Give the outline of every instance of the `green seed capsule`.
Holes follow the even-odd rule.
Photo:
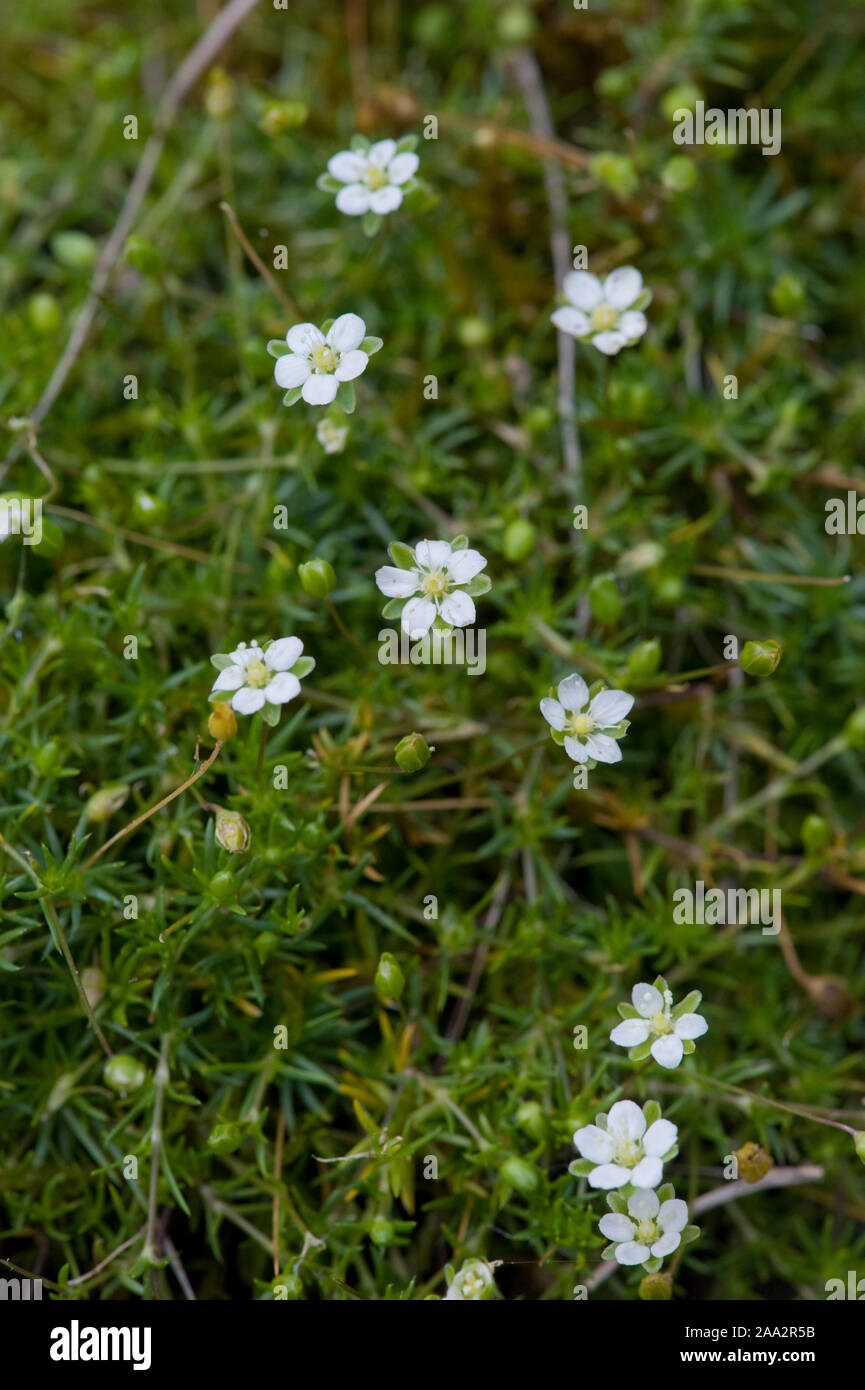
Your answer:
[[[323,559],[317,557],[297,567],[303,590],[312,597],[319,598],[326,598],[336,587],[336,578],[335,573],[331,565]]]
[[[506,559],[511,562],[518,562],[527,558],[532,552],[535,546],[536,534],[534,526],[527,520],[523,518],[518,518],[510,523],[505,530],[503,540],[503,551]]]
[[[740,665],[747,674],[757,677],[764,677],[772,674],[779,664],[782,654],[782,647],[772,639],[766,639],[762,641],[747,641],[743,647],[740,659]]]
[[[87,270],[93,265],[97,252],[96,242],[88,234],[75,230],[59,231],[52,239],[51,246],[53,257],[66,268],[74,270]]]
[[[220,1155],[233,1153],[243,1141],[243,1135],[239,1126],[231,1122],[221,1122],[216,1125],[208,1136],[207,1143],[209,1148],[215,1153]]]
[[[404,772],[409,773],[418,771],[424,767],[431,756],[429,748],[423,736],[415,732],[404,737],[398,744],[394,753],[396,763]]]
[[[405,984],[405,978],[395,957],[389,953],[384,953],[380,956],[375,977],[375,986],[377,991],[384,999],[398,999],[402,994]]]
[[[236,888],[233,874],[227,870],[222,870],[213,875],[210,881],[210,890],[213,897],[220,903],[227,903],[235,896]]]
[[[117,1054],[106,1061],[103,1075],[107,1086],[123,1095],[138,1089],[143,1085],[147,1077],[147,1069],[138,1059],[128,1054]]]
[[[61,318],[60,306],[54,296],[48,293],[36,293],[29,299],[27,307],[28,318],[31,326],[36,332],[47,335],[56,331],[60,324]]]
[[[540,1177],[537,1169],[525,1160],[514,1156],[507,1159],[502,1166],[501,1175],[505,1182],[511,1187],[525,1194],[529,1193],[537,1187]]]
[[[593,617],[604,626],[613,627],[617,624],[622,612],[623,602],[613,576],[608,574],[594,576],[589,586],[588,593],[589,606]]]
[[[646,1301],[669,1301],[672,1296],[672,1278],[669,1273],[661,1272],[644,1275],[639,1285],[638,1294],[640,1299]]]
[[[801,830],[801,840],[807,854],[812,855],[818,854],[827,847],[831,839],[831,830],[824,818],[816,814],[810,814],[803,822]]]

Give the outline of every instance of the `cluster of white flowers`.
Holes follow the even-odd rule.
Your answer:
[[[261,710],[267,723],[276,724],[280,706],[295,698],[301,691],[300,681],[314,669],[315,659],[303,655],[303,644],[295,635],[273,641],[263,648],[259,642],[241,643],[229,654],[218,653],[211,656],[211,662],[219,672],[210,694],[210,700],[223,701],[227,692],[231,692],[231,706],[237,713],[251,715]]]
[[[654,985],[639,982],[632,990],[631,1005],[619,1004],[619,1012],[624,1021],[610,1033],[610,1040],[616,1045],[630,1048],[630,1059],[638,1061],[649,1055],[660,1065],[668,1069],[676,1069],[685,1054],[694,1051],[694,1041],[707,1031],[708,1025],[705,1019],[695,1011],[702,997],[699,991],[693,991],[675,1007],[672,994],[663,978],[659,976]]]
[[[395,564],[381,567],[375,574],[377,586],[390,600],[383,610],[384,617],[400,617],[402,628],[414,639],[424,636],[435,623],[439,628],[466,627],[474,621],[476,614],[473,598],[487,592],[492,586],[488,576],[481,574],[488,561],[478,551],[468,548],[468,537],[458,536],[451,542],[423,540],[413,549],[400,543],[393,543],[388,551]]]
[[[582,764],[590,761],[611,764],[621,761],[622,754],[617,742],[626,732],[630,722],[626,718],[634,703],[634,697],[622,691],[601,688],[592,697],[584,680],[574,672],[559,683],[556,693],[558,698],[545,698],[540,703],[540,711],[551,728],[553,740],[563,746],[571,759]]]

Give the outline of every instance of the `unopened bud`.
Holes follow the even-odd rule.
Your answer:
[[[85,815],[87,820],[96,823],[100,823],[110,818],[126,801],[130,788],[125,784],[118,784],[100,789],[88,799],[85,808]]]
[[[332,566],[322,558],[317,557],[297,567],[302,587],[306,593],[315,598],[325,598],[336,588],[336,577]]]
[[[431,756],[429,747],[422,735],[415,732],[401,739],[394,752],[395,761],[404,772],[409,773],[418,771],[425,766]]]
[[[511,1187],[522,1193],[528,1193],[534,1190],[540,1179],[540,1174],[534,1166],[522,1158],[512,1156],[503,1163],[501,1170],[501,1175],[505,1182]]]
[[[97,967],[88,967],[81,971],[80,979],[82,987],[91,1009],[95,1009],[103,995],[106,983],[106,977],[103,971]]]
[[[640,1283],[638,1290],[639,1298],[645,1301],[669,1301],[672,1296],[672,1276],[668,1273],[656,1272],[644,1276]]]
[[[743,647],[740,659],[740,666],[747,674],[757,677],[764,677],[773,673],[781,660],[782,652],[781,646],[771,638],[761,641],[747,641]]]
[[[248,825],[242,816],[236,812],[220,809],[217,813],[215,821],[215,838],[222,848],[232,853],[238,853],[246,850],[250,842],[250,834]]]
[[[385,952],[380,956],[375,977],[375,988],[384,999],[398,999],[404,990],[405,978],[395,957],[390,953]]]
[[[143,1084],[147,1076],[147,1070],[143,1063],[136,1058],[128,1054],[116,1054],[106,1061],[104,1072],[104,1079],[107,1085],[112,1089],[123,1095],[131,1091],[139,1089]]]
[[[749,1141],[738,1150],[734,1151],[739,1177],[747,1183],[755,1183],[759,1181],[769,1172],[773,1165],[773,1159],[760,1145],[753,1141]]]
[[[208,720],[208,731],[212,738],[218,741],[224,741],[237,733],[237,721],[230,703],[218,702],[214,706]]]

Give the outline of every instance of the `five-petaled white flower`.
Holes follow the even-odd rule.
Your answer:
[[[309,322],[293,326],[287,333],[285,342],[273,339],[268,345],[268,351],[277,356],[274,371],[276,383],[294,397],[288,404],[301,397],[311,405],[329,405],[334,401],[341,383],[351,382],[365,371],[370,355],[381,347],[381,339],[366,337],[365,323],[357,314],[347,313],[337,318],[325,332]]]
[[[585,1126],[574,1133],[574,1142],[582,1157],[596,1165],[588,1175],[589,1186],[610,1190],[630,1184],[638,1188],[655,1188],[662,1179],[664,1162],[676,1145],[678,1130],[673,1122],[660,1118],[647,1127],[644,1113],[634,1101],[624,1100],[614,1103],[606,1117],[606,1129],[597,1124]]]
[[[462,1301],[475,1301],[487,1299],[493,1294],[495,1288],[493,1271],[485,1260],[475,1258],[465,1261],[460,1269],[454,1276],[445,1296],[445,1301],[457,1300]]]
[[[612,1212],[603,1216],[599,1224],[600,1232],[615,1245],[614,1256],[618,1263],[625,1266],[640,1265],[651,1259],[661,1259],[675,1251],[681,1243],[682,1233],[688,1222],[688,1208],[685,1201],[674,1198],[661,1202],[653,1190],[641,1190],[632,1194],[627,1201],[628,1215]]]
[[[316,427],[316,436],[326,455],[343,452],[347,441],[349,430],[348,425],[339,423],[328,417],[319,421]]]
[[[308,674],[315,664],[312,658],[302,656],[303,644],[295,635],[272,642],[264,649],[256,642],[242,643],[228,655],[218,654],[211,659],[220,672],[214,684],[210,699],[229,691],[233,692],[231,707],[240,714],[252,714],[268,706],[275,707],[288,702],[301,692],[300,677]]]
[[[465,627],[474,621],[476,612],[472,596],[486,592],[490,587],[489,578],[480,574],[488,562],[478,551],[468,548],[466,537],[457,537],[453,544],[435,540],[423,540],[413,549],[397,543],[388,548],[397,565],[381,567],[374,576],[379,589],[393,601],[407,600],[401,610],[401,627],[413,638],[422,637],[438,618],[452,627]],[[387,605],[384,615],[391,616]]]
[[[403,201],[403,186],[414,177],[419,165],[418,156],[409,150],[399,150],[394,139],[383,139],[365,149],[358,148],[339,152],[330,159],[327,166],[329,174],[343,186],[336,195],[336,208],[348,216],[361,216],[369,212],[380,215],[388,214],[398,209]]]
[[[656,1062],[668,1069],[675,1069],[682,1060],[684,1050],[683,1043],[700,1037],[708,1030],[708,1024],[700,1014],[689,1010],[700,1002],[699,992],[693,992],[684,1002],[687,1010],[680,1013],[674,1010],[672,993],[667,989],[660,989],[647,983],[639,983],[631,990],[632,1010],[620,1005],[620,1012],[628,1011],[629,1016],[610,1033],[610,1040],[617,1045],[630,1048],[639,1047],[653,1037],[649,1051]]]
[[[601,690],[590,701],[588,687],[583,679],[575,673],[562,680],[557,687],[558,699],[546,698],[540,701],[541,712],[555,734],[563,735],[556,742],[562,743],[571,759],[584,764],[590,757],[597,762],[610,764],[621,761],[622,755],[617,740],[623,736],[629,726],[626,717],[634,703],[634,697],[620,690]]]
[[[649,301],[650,295],[644,290],[641,274],[634,267],[621,267],[608,274],[603,282],[585,270],[570,271],[564,278],[563,291],[569,303],[557,309],[552,315],[552,321],[558,329],[576,338],[588,341],[606,356],[616,355],[622,348],[638,341],[647,330],[647,321],[642,309]]]

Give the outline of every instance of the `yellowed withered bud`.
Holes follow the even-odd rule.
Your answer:
[[[81,971],[80,977],[83,990],[92,1009],[96,1008],[104,992],[106,984],[106,977],[100,967],[88,967]]]
[[[124,783],[103,787],[89,797],[85,807],[85,814],[88,821],[98,823],[108,820],[124,803],[129,793],[130,787]]]
[[[211,737],[218,741],[224,741],[236,734],[237,730],[237,719],[229,702],[219,702],[214,704],[208,719],[208,731]]]
[[[239,813],[221,809],[217,812],[215,824],[215,838],[222,848],[232,853],[238,853],[246,850],[250,842],[250,834],[248,825]]]
[[[773,1165],[773,1159],[760,1145],[753,1141],[748,1141],[738,1150],[733,1152],[737,1161],[739,1177],[747,1183],[757,1183],[769,1172]]]

